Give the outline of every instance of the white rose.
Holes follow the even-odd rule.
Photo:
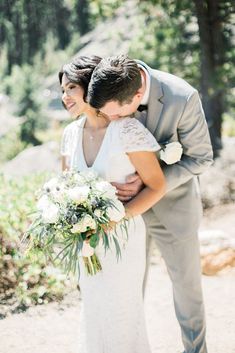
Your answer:
[[[160,151],[160,159],[164,161],[167,164],[173,164],[179,161],[180,161],[182,154],[183,150],[182,145],[178,142],[171,142],[173,143],[166,144],[165,149]]]
[[[42,218],[45,223],[56,223],[58,221],[59,217],[59,208],[55,205],[51,203],[44,209],[43,208]]]
[[[105,181],[100,181],[96,183],[94,187],[95,187],[96,190],[102,194],[102,196],[106,197],[111,199],[116,198],[116,191],[117,191],[115,187],[110,184],[109,182]]]
[[[103,216],[103,211],[99,209],[95,209],[94,214],[97,218],[99,218]]]
[[[71,230],[72,233],[80,233],[86,231],[86,227],[84,230],[84,226],[82,222],[81,221],[73,225],[73,226]]]
[[[87,186],[78,187],[80,186],[72,188],[67,191],[67,196],[73,201],[79,204],[87,200],[89,192],[90,192],[90,188]]]
[[[96,223],[93,218],[89,215],[87,215],[81,219],[78,223],[74,224],[71,230],[72,233],[77,233],[86,232],[88,228],[92,229],[96,229]]]
[[[87,229],[88,227],[92,229],[96,229],[96,223],[94,219],[89,215],[86,215],[82,220],[85,227],[86,225]]]
[[[85,257],[89,257],[93,255],[94,255],[94,248],[90,246],[91,245],[87,242],[85,242],[83,243],[82,252],[82,256]]]
[[[107,213],[107,215],[110,220],[110,221],[119,222],[123,217],[124,219],[125,213],[125,209],[122,203],[118,200],[116,200],[114,206],[112,207],[108,207],[106,211]]]

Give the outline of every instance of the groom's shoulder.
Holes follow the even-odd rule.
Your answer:
[[[190,96],[195,92],[196,92],[196,89],[186,81],[184,79],[170,73],[158,70],[152,69],[150,71],[150,75],[154,77],[161,85],[165,95],[175,96],[188,98]]]

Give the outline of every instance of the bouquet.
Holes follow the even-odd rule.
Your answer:
[[[51,179],[43,185],[42,189],[37,192],[37,199],[38,197],[36,216],[33,222],[23,237],[23,242],[29,238],[27,252],[36,247],[42,248],[46,256],[54,263],[59,260],[60,264],[67,273],[80,271],[79,262],[79,256],[82,256],[84,264],[87,274],[93,275],[102,270],[102,266],[95,252],[97,245],[102,241],[105,251],[110,248],[111,242],[115,245],[117,260],[121,255],[121,249],[115,226],[118,224],[127,236],[127,230],[124,205],[118,200],[116,193],[116,188],[106,181],[102,179],[94,172],[89,170],[85,172],[66,171],[57,177]],[[109,231],[112,226],[112,231]]]

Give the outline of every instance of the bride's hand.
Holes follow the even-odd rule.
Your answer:
[[[112,182],[111,184],[116,187],[118,192],[117,193],[118,199],[123,202],[125,202],[129,201],[139,193],[144,186],[144,185],[141,179],[137,173],[130,175],[127,179],[125,184],[118,183]]]
[[[106,232],[110,231],[114,229],[117,223],[112,221],[111,220],[108,224],[104,225],[102,225],[102,229]],[[88,243],[89,243],[91,236],[96,233],[96,230],[92,230],[88,231],[86,235],[86,240],[84,240]]]
[[[114,229],[117,223],[112,221],[111,221],[106,225],[102,225],[103,230],[106,232],[110,231]]]

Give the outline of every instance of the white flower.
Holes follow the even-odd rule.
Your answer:
[[[97,218],[99,218],[103,216],[103,211],[99,209],[95,209],[94,214]]]
[[[55,189],[52,190],[51,194],[54,200],[58,202],[62,202],[64,199],[66,191],[65,186],[64,184],[60,184],[60,185],[58,184]]]
[[[83,187],[78,186],[73,188],[72,188],[67,191],[67,196],[73,201],[79,204],[87,200],[89,192],[90,192],[90,188],[87,186],[81,186]]]
[[[43,210],[48,208],[51,203],[47,195],[43,195],[38,201],[36,207],[37,205],[37,209],[40,211],[44,211]]]
[[[81,221],[73,225],[72,229],[71,230],[72,233],[80,233],[86,231],[86,227],[85,229],[84,226],[82,222]]]
[[[183,150],[182,145],[178,142],[167,143],[164,149],[160,151],[160,159],[161,159],[167,164],[173,164],[179,161],[180,161],[182,154]]]
[[[89,168],[85,171],[80,173],[81,176],[85,178],[84,179],[88,182],[90,182],[96,180],[98,176],[97,172],[91,168]]]
[[[56,188],[58,184],[58,180],[57,178],[53,178],[51,179],[43,185],[43,189],[45,190],[49,190],[50,191]]]
[[[82,252],[82,256],[85,257],[89,257],[93,255],[94,255],[94,248],[90,246],[91,245],[87,242],[85,242],[83,243]]]
[[[59,217],[59,208],[55,205],[53,203],[49,203],[45,209],[44,207],[42,214],[42,218],[45,224],[46,223],[56,223],[58,221]]]
[[[72,233],[79,233],[86,232],[88,228],[92,229],[96,229],[96,223],[94,219],[89,215],[87,215],[81,219],[78,223],[74,224],[71,230]]]
[[[91,229],[96,229],[96,223],[94,219],[89,215],[85,215],[86,216],[82,219],[84,226],[88,227],[87,228],[89,227]]]
[[[116,191],[117,191],[115,187],[110,184],[109,182],[105,181],[100,181],[96,183],[95,184],[94,186],[97,191],[101,193],[104,197],[112,199],[116,199]]]
[[[80,174],[76,173],[74,176],[74,179],[77,185],[80,186],[84,185],[84,176],[83,178]]]
[[[123,217],[124,219],[125,213],[125,209],[122,203],[118,200],[116,200],[113,207],[108,207],[106,211],[108,217],[110,221],[119,222]]]

